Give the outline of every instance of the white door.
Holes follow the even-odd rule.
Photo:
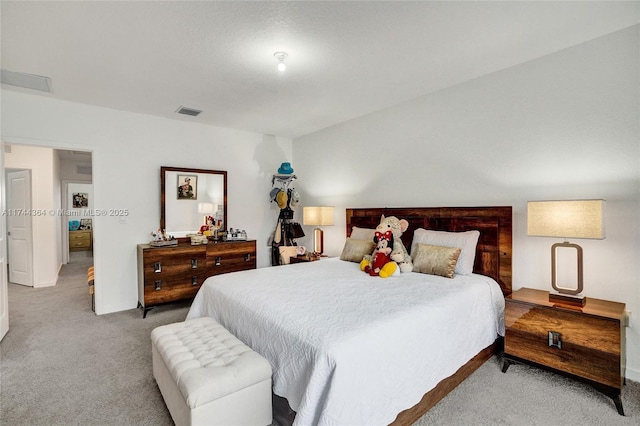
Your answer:
[[[9,329],[8,297],[7,278],[6,249],[5,224],[4,218],[0,217],[0,341],[5,336]],[[4,212],[5,210],[5,188],[4,155],[4,143],[0,142],[0,210]]]
[[[9,281],[18,284],[33,286],[32,248],[32,217],[29,213],[31,212],[31,187],[30,170],[22,170],[20,171],[12,171],[7,173],[7,191],[6,210],[8,238]]]

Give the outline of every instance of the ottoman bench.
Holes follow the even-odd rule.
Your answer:
[[[166,404],[176,425],[268,425],[272,423],[271,367],[267,360],[253,351],[211,318],[203,317],[157,327],[151,332],[153,374]]]

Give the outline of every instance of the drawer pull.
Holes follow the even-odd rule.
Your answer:
[[[559,349],[562,349],[561,333],[550,331],[548,333],[548,346],[551,347],[555,347]]]
[[[191,284],[194,285],[192,286],[198,285],[198,277],[196,276],[192,276]]]
[[[162,282],[161,280],[156,280],[155,283],[155,291],[159,291],[161,290]]]
[[[162,271],[161,262],[157,262],[155,263],[154,264],[154,272],[156,273],[160,273]]]
[[[246,254],[245,255],[245,261],[247,262],[251,261],[251,255],[252,254],[248,253]]]
[[[198,267],[198,260],[196,259],[192,259],[191,262],[191,269],[197,269]]]
[[[219,256],[218,255],[215,259],[215,264],[216,266],[220,266],[221,264],[221,257]]]

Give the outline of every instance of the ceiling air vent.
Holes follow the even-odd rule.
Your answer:
[[[2,84],[4,84],[51,93],[52,92],[51,81],[49,77],[40,76],[26,73],[9,71],[5,69],[0,69],[0,80]]]
[[[195,109],[181,106],[177,111],[178,113],[191,116],[197,116],[203,111]]]

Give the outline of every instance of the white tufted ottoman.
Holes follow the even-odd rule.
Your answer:
[[[241,342],[213,319],[206,317],[157,327],[151,332],[153,365],[153,373],[167,406],[176,425],[269,425],[272,421],[271,367],[268,361]]]

